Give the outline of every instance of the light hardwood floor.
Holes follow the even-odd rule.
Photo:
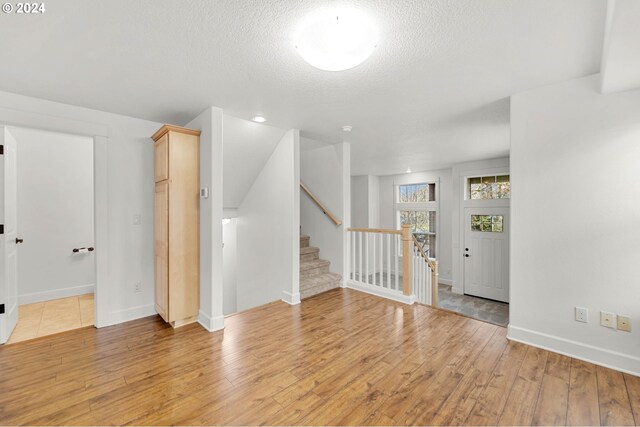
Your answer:
[[[505,340],[506,329],[421,305],[407,306],[346,289],[338,289],[308,299],[296,307],[277,302],[228,317],[225,330],[210,334],[195,323],[175,330],[155,316],[103,329],[85,328],[0,348],[0,424],[183,424],[287,425],[502,424],[633,424],[640,421],[640,378]]]
[[[19,306],[19,317],[17,325],[8,342],[10,344],[84,327],[94,325],[94,294],[89,294],[23,305]]]

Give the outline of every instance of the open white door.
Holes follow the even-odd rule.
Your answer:
[[[465,245],[463,249],[464,265],[464,293],[472,295],[504,302],[509,302],[509,208],[465,208]]]
[[[17,244],[21,242],[17,235],[17,174],[16,141],[8,131],[6,127],[0,126],[0,144],[3,148],[3,154],[0,158],[0,216],[0,224],[3,224],[4,234],[0,234],[0,344],[6,343],[11,335],[17,323],[18,315],[17,268]]]

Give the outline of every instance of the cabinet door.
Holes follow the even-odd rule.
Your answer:
[[[169,309],[169,279],[168,275],[169,271],[169,184],[167,180],[155,184],[155,303],[156,311],[167,321],[171,321],[168,317]]]
[[[155,153],[155,182],[159,182],[168,179],[169,175],[169,134],[167,133],[164,135],[154,143]]]

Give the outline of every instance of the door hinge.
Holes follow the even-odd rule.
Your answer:
[[[4,145],[0,145],[0,155],[3,155],[4,153]]]
[[[4,314],[5,312],[5,304],[0,304],[0,314]]]
[[[0,235],[3,235],[4,233],[4,224],[0,224]]]

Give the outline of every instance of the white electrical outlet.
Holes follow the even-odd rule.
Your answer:
[[[133,217],[133,224],[136,225],[140,225],[141,223],[141,214],[135,214]]]
[[[600,316],[600,322],[602,326],[610,328],[616,328],[616,316],[614,313],[601,311]]]
[[[136,282],[134,285],[134,291],[135,293],[139,293],[143,291],[142,290],[141,282]]]
[[[621,331],[630,332],[631,332],[631,320],[629,316],[623,315],[618,315],[617,318],[617,329]]]
[[[587,308],[579,307],[575,307],[575,320],[579,322],[582,322],[587,323],[588,321],[588,310]]]

